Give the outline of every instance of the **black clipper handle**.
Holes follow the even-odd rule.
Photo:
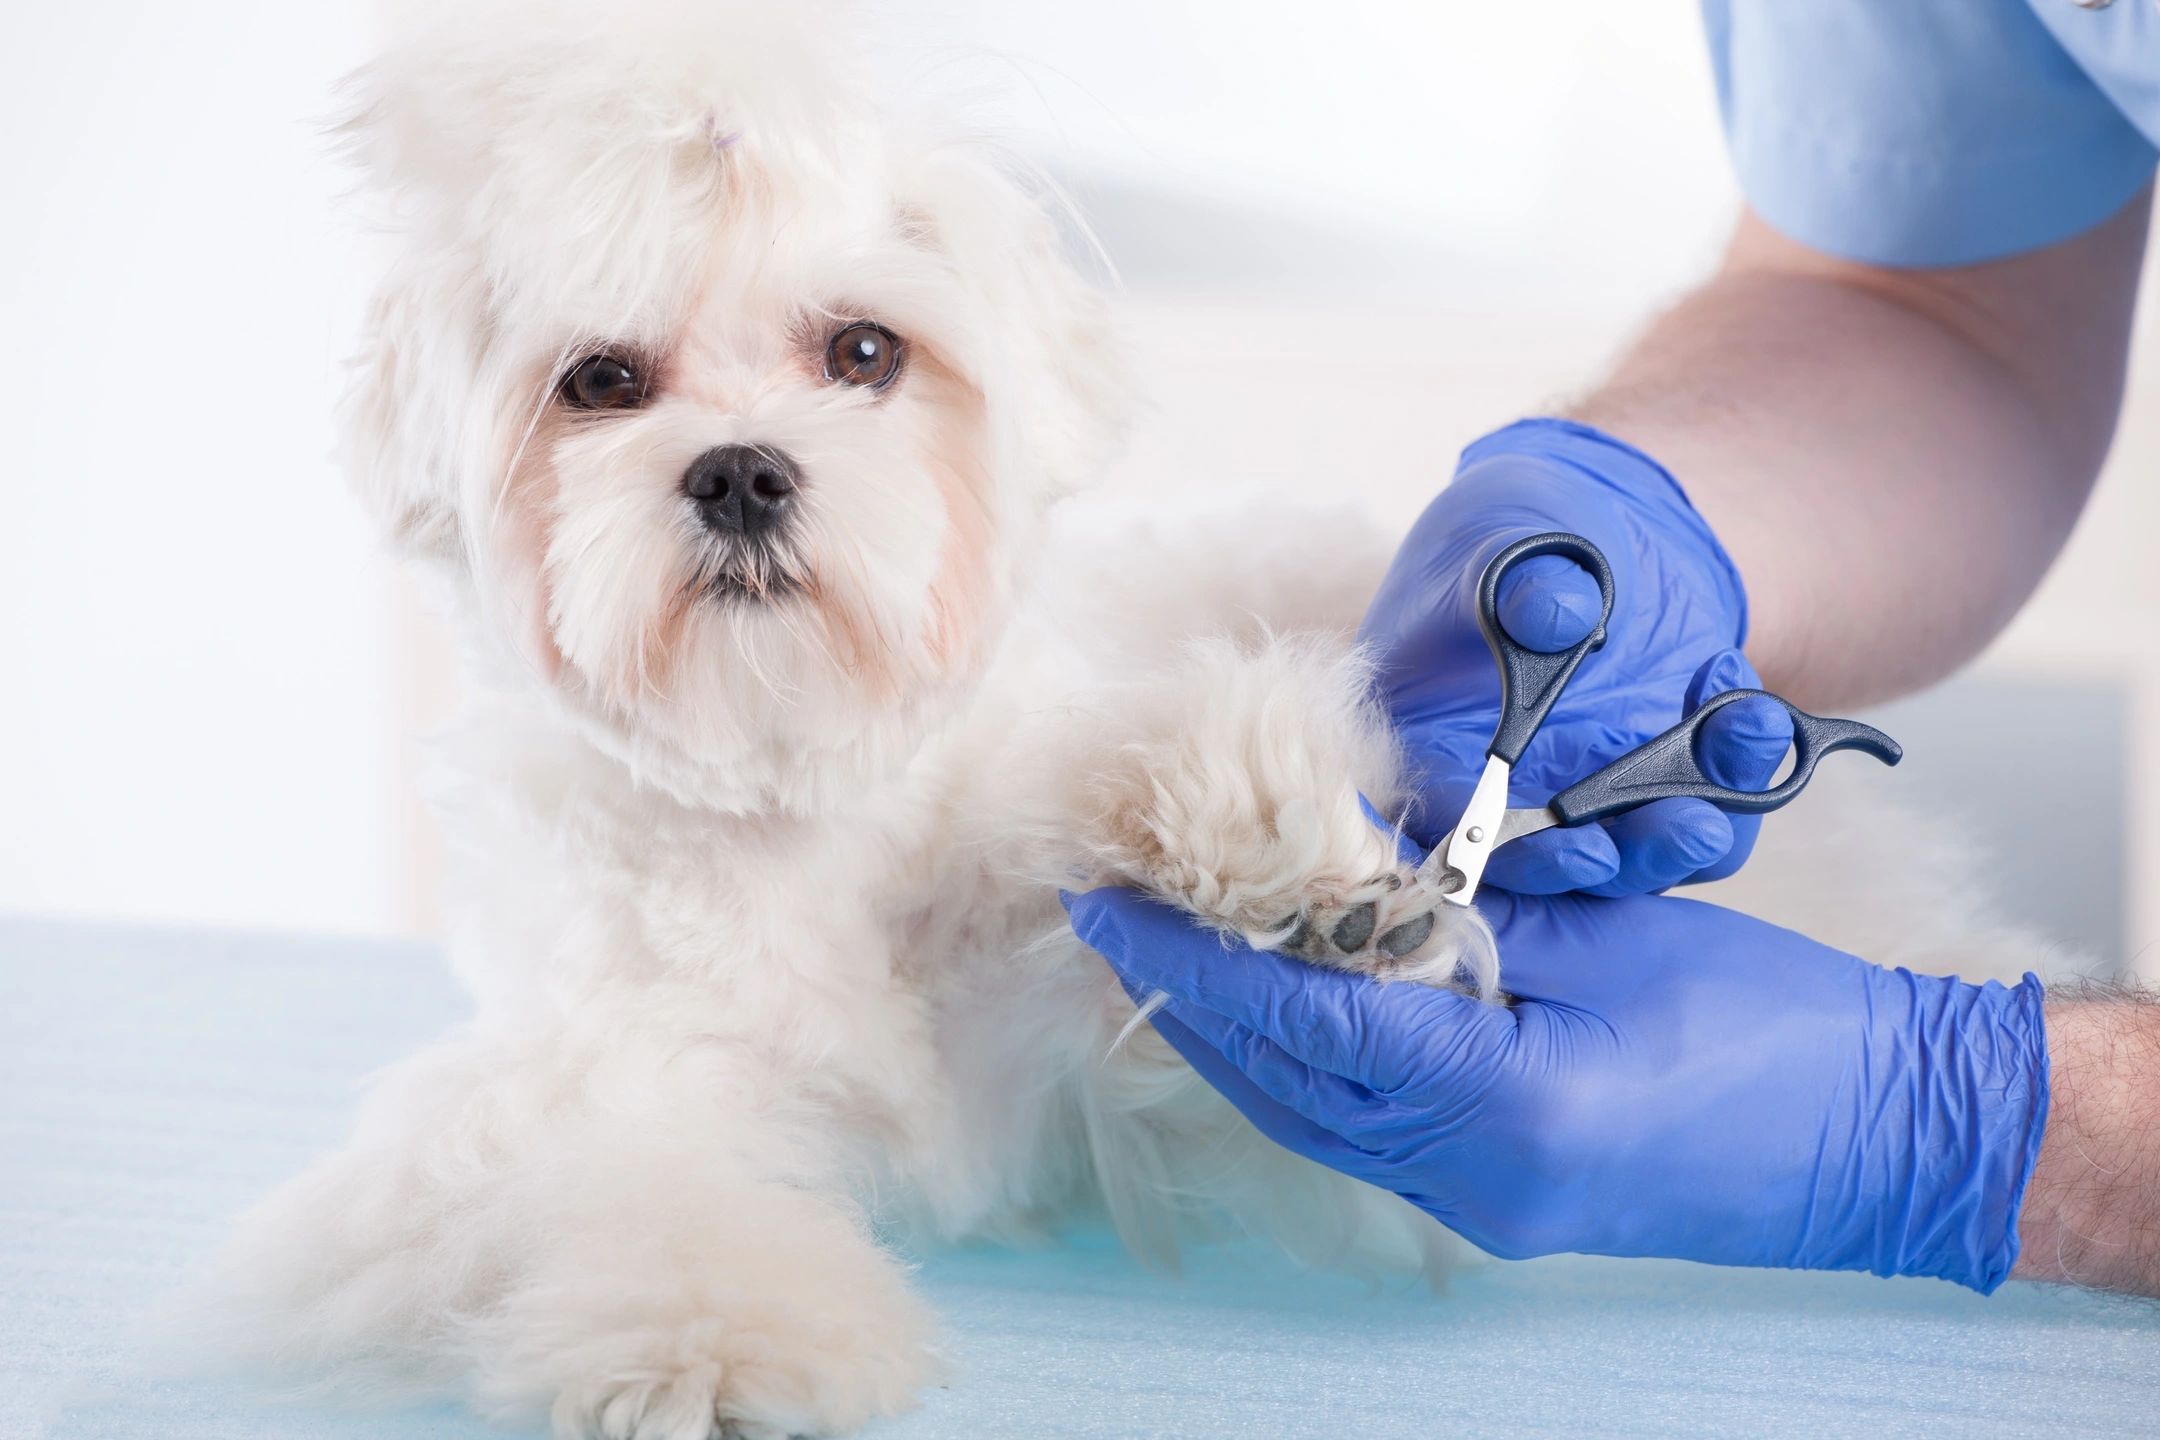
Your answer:
[[[1822,756],[1852,748],[1893,766],[1903,757],[1900,745],[1884,733],[1857,721],[1815,717],[1777,696],[1760,690],[1738,689],[1715,695],[1684,721],[1555,796],[1549,807],[1565,825],[1574,825],[1615,815],[1660,798],[1693,798],[1707,801],[1730,813],[1761,814],[1778,809],[1802,793]],[[1789,712],[1794,728],[1795,768],[1785,781],[1772,789],[1756,792],[1735,790],[1716,784],[1704,773],[1695,752],[1694,739],[1712,715],[1729,704],[1755,697],[1769,698]]]
[[[1585,538],[1565,532],[1550,532],[1525,538],[1506,547],[1489,562],[1479,581],[1477,614],[1480,628],[1497,663],[1501,681],[1500,719],[1486,753],[1513,766],[1585,656],[1603,646],[1614,601],[1612,570],[1601,552]],[[1590,633],[1568,650],[1548,653],[1527,649],[1508,636],[1498,617],[1497,594],[1501,578],[1518,562],[1541,555],[1564,555],[1595,576],[1601,593],[1601,614]]]

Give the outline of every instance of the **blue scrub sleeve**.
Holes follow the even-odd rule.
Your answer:
[[[1873,264],[1916,267],[1967,264],[2034,249],[2087,230],[2117,211],[2144,185],[2155,167],[2156,150],[2054,39],[2025,0],[1702,0],[1722,119],[1740,184],[1755,212],[1783,234],[1829,254]]]

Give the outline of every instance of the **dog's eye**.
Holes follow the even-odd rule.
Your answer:
[[[858,323],[849,325],[835,333],[828,342],[826,354],[826,374],[829,379],[853,386],[880,389],[889,384],[899,372],[903,348],[902,342],[888,330],[875,324]]]
[[[589,357],[579,362],[563,380],[561,391],[566,402],[575,408],[587,410],[623,409],[643,401],[645,389],[643,380],[629,362],[613,355],[602,354]]]

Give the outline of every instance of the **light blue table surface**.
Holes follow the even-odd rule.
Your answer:
[[[931,1259],[921,1283],[943,1313],[959,1374],[910,1417],[875,1429],[876,1440],[972,1437],[1607,1435],[2160,1434],[2160,1306],[2015,1285],[1987,1301],[1939,1284],[1573,1259],[1472,1268],[1440,1296],[1300,1273],[1262,1252],[1206,1251],[1175,1278],[1138,1269],[1102,1237],[1084,1236],[1055,1251],[958,1253]],[[464,1007],[433,951],[413,945],[145,931],[0,917],[0,1434],[279,1440],[447,1440],[498,1434],[452,1408],[365,1414],[280,1403],[237,1385],[143,1380],[132,1356],[128,1319],[146,1300],[172,1288],[217,1240],[224,1217],[340,1137],[360,1076],[446,1026]]]

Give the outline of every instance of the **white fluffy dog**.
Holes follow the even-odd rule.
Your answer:
[[[219,1273],[242,1343],[262,1357],[363,1382],[459,1390],[491,1414],[549,1413],[561,1434],[654,1437],[825,1435],[904,1408],[937,1370],[931,1321],[873,1227],[928,1237],[1021,1234],[1075,1208],[1105,1209],[1133,1245],[1155,1255],[1210,1219],[1271,1237],[1308,1260],[1431,1264],[1443,1232],[1402,1203],[1269,1147],[1143,1027],[1117,1045],[1134,1007],[1064,927],[1056,884],[1135,881],[1246,937],[1330,962],[1492,993],[1490,938],[1409,878],[1357,798],[1388,804],[1398,760],[1348,640],[1387,545],[1353,524],[1250,516],[1196,544],[1061,537],[1047,512],[1106,463],[1122,405],[1104,303],[1068,267],[1043,209],[975,147],[933,135],[877,99],[871,71],[837,54],[822,5],[640,3],[463,7],[414,28],[364,75],[352,135],[400,237],[351,410],[357,488],[401,548],[441,577],[467,642],[473,699],[448,741],[457,781],[443,797],[457,855],[454,954],[478,1017],[380,1082],[351,1141],[250,1214]]]

